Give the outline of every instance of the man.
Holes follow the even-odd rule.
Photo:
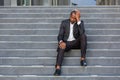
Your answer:
[[[57,51],[58,51],[56,62],[55,68],[56,68],[54,75],[59,76],[61,73],[61,66],[63,61],[64,55],[64,53],[72,49],[81,49],[81,57],[80,62],[81,66],[87,66],[86,59],[85,61],[86,52],[87,42],[85,32],[84,26],[84,22],[81,20],[80,19],[80,12],[79,10],[75,10],[71,12],[70,15],[70,19],[64,20],[61,22],[60,30],[58,36],[58,47]]]

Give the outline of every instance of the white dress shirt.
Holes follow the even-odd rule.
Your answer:
[[[74,36],[73,35],[73,30],[74,24],[70,23],[70,31],[69,36],[67,41],[71,41],[75,40]],[[79,26],[81,22],[82,21],[80,21],[76,23],[78,24]]]

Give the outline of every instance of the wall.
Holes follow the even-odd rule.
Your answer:
[[[120,0],[96,0],[96,4],[99,5],[120,5]]]

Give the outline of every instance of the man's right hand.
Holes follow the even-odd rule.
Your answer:
[[[80,20],[80,11],[77,9],[75,9],[76,13],[76,18],[78,23]]]
[[[62,42],[59,43],[59,48],[64,49],[66,48],[66,43],[62,41]]]

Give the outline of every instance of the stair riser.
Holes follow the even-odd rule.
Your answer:
[[[41,30],[43,29],[39,30],[40,29],[32,30],[33,29],[29,30],[23,30],[25,29],[21,30],[17,29],[19,30],[0,30],[0,35],[19,35],[17,36],[22,35],[49,35],[47,36],[52,35],[58,35],[59,31],[59,29],[55,30],[57,29],[53,30],[55,29],[52,30],[48,30],[50,29],[46,30]],[[110,29],[112,30],[102,30],[90,29],[86,29],[86,34],[89,35],[119,35],[120,34],[120,30],[119,29],[117,30],[118,29],[114,30]]]
[[[69,18],[69,14],[48,14],[50,15],[46,14],[1,14],[0,17],[3,18],[1,17],[6,18],[14,18],[12,17],[17,18],[54,18],[52,17],[59,18]],[[112,18],[116,18],[120,17],[120,15],[118,14],[81,14],[82,18],[109,18],[107,17]]]
[[[71,77],[73,76],[69,77],[53,77],[55,76],[51,77],[45,77],[47,76],[43,77],[45,76],[41,77],[0,77],[1,80],[120,80],[120,77],[98,77],[100,76],[96,77],[90,77],[92,76],[88,77]]]
[[[23,58],[19,59],[0,59],[0,65],[5,65],[20,66],[25,66],[40,65],[47,65],[45,66],[50,65],[51,66],[55,65],[56,61],[56,57],[55,57],[51,59],[27,59]],[[100,58],[96,59],[89,59],[88,57],[87,62],[89,66],[94,66],[98,65],[103,66],[120,66],[120,59],[98,59]],[[63,65],[66,66],[72,66],[77,65],[75,66],[80,66],[80,58],[75,58],[77,59],[72,58],[74,59],[70,58],[72,59],[67,59],[65,58],[63,62]]]
[[[0,49],[56,49],[57,47],[57,43],[0,43]],[[120,43],[88,43],[88,49],[119,49],[120,47]]]
[[[120,75],[120,70],[119,72],[120,68],[120,67],[116,68],[117,67],[113,68],[115,67],[112,68],[108,67],[101,67],[103,68],[99,67],[92,67],[84,68],[80,66],[81,67],[70,67],[72,68],[68,67],[62,68],[62,74],[65,75],[82,75],[80,74],[85,75]],[[2,75],[6,75],[4,74],[9,75],[53,75],[54,69],[54,67],[0,67],[0,74]]]
[[[14,36],[0,36],[1,37],[0,40],[1,41],[14,41],[12,42],[17,41],[27,41],[40,42],[40,41],[44,42],[47,41],[45,42],[50,41],[56,41],[57,43],[57,35],[55,36],[49,36],[51,35],[45,36],[26,36],[28,35],[24,36],[16,36],[18,35]],[[98,35],[94,36],[91,36],[87,35],[87,41],[89,42],[90,41],[94,42],[95,41],[99,41],[97,42],[101,41],[104,42],[108,41],[119,42],[120,41],[120,37],[119,39],[120,36],[97,36]]]
[[[54,50],[40,50],[42,51],[32,50],[33,51],[29,50],[11,50],[13,51],[9,50],[8,51],[6,50],[2,50],[0,51],[0,55],[3,57],[55,57],[56,59],[57,54],[56,49]],[[102,50],[104,51],[100,50],[102,51],[97,51],[87,50],[87,55],[85,56],[90,57],[116,57],[120,56],[119,52],[120,54],[120,51],[109,51],[111,50],[106,51]],[[80,50],[79,49],[77,50],[71,50],[70,52],[66,53],[65,52],[65,56],[70,57],[77,57],[82,56],[80,54]]]
[[[5,13],[31,13],[29,12],[36,13],[52,13],[57,12],[62,13],[60,12],[66,13],[70,12],[76,8],[4,8],[0,10],[0,12]],[[88,13],[98,13],[102,12],[100,13],[104,12],[107,13],[105,12],[109,13],[114,12],[119,12],[120,11],[119,7],[117,8],[78,8],[81,12]]]
[[[4,23],[0,24],[0,29],[59,29],[60,25],[60,21],[58,24],[53,24],[55,23],[51,24],[52,23],[45,24],[41,23],[35,24],[31,24],[27,23],[21,24],[20,23],[18,24],[14,23],[10,24],[5,23],[3,24]],[[112,25],[111,23],[101,24],[97,23],[89,24],[85,22],[84,21],[85,28],[88,29],[88,28],[93,29],[120,29],[120,25],[119,27],[120,24],[115,23],[117,24],[114,23]]]
[[[64,19],[0,19],[0,23],[59,23]],[[120,21],[120,19],[81,19],[86,23],[119,23]]]

